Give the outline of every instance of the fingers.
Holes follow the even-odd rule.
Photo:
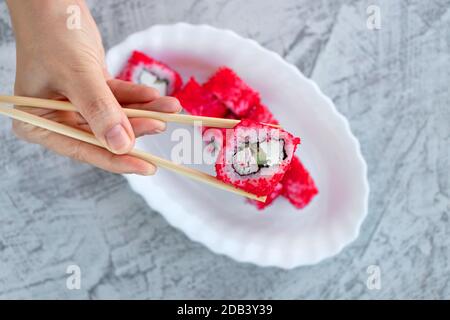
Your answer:
[[[119,174],[128,173],[133,173],[143,175],[153,175],[156,171],[156,167],[149,163],[140,159],[127,155],[120,155],[114,154],[105,149],[61,135],[30,125],[17,121],[13,121],[13,130],[18,137],[32,143],[37,143],[61,155],[70,157],[78,161],[91,164],[104,170]]]
[[[167,112],[171,113],[180,111],[181,107],[179,101],[172,97],[161,97],[151,102],[131,104],[127,105],[128,108],[157,111],[162,112]],[[163,132],[166,130],[166,124],[163,122],[158,120],[146,118],[130,118],[129,120],[136,138],[148,134],[155,134]],[[58,112],[58,118],[53,119],[56,121],[68,123],[69,125],[76,126],[84,130],[89,131],[89,126],[83,117],[77,113],[72,113],[73,117],[73,121],[69,123],[64,115]]]
[[[115,79],[107,80],[108,85],[118,101],[122,104],[129,108],[140,109],[171,113],[176,112],[180,112],[182,108],[178,100],[173,97],[160,97],[158,91],[156,89],[143,85],[132,83],[132,82]]]
[[[161,97],[151,102],[145,103],[135,103],[126,105],[126,108],[137,109],[162,112],[171,113],[179,113],[182,109],[180,103],[177,98],[166,96],[165,97]]]
[[[141,175],[153,175],[156,171],[156,167],[149,163],[140,159],[127,155],[120,155],[114,154],[102,148],[63,136],[58,135],[51,133],[56,136],[51,138],[54,144],[50,145],[46,145],[47,148],[61,155],[70,157],[78,161],[90,164],[107,171],[120,174],[129,173],[133,173]]]
[[[136,138],[146,135],[151,135],[161,133],[165,131],[166,127],[166,123],[161,121],[150,119],[134,118],[129,120],[133,128],[134,133]],[[87,132],[91,132],[89,125],[86,123],[82,124],[71,125]]]
[[[159,93],[156,89],[143,85],[137,84],[127,81],[116,79],[111,79],[107,81],[107,83],[110,89],[120,104],[143,103],[150,102],[158,98],[159,98]]]
[[[88,123],[94,134],[111,152],[118,154],[123,154],[128,152],[133,148],[135,138],[133,130],[129,121],[104,79],[100,69],[97,73],[94,69],[89,72],[78,72],[72,81],[70,86],[67,90],[66,94],[68,98],[77,108]]]
[[[153,119],[137,118],[131,118],[130,122],[132,126],[136,137],[140,137],[144,135],[148,135],[161,133],[165,131],[166,129],[166,124],[165,122]]]

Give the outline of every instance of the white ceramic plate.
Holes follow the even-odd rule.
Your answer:
[[[304,210],[296,210],[283,198],[277,199],[275,203],[263,212],[259,212],[240,197],[185,178],[160,169],[155,177],[126,176],[132,188],[144,198],[150,206],[161,213],[170,224],[184,232],[190,239],[200,242],[213,251],[243,262],[250,262],[260,266],[273,266],[287,268],[316,263],[337,253],[358,236],[360,226],[367,212],[369,189],[366,174],[366,164],[361,154],[358,142],[351,132],[348,122],[336,109],[330,99],[323,94],[314,82],[306,78],[293,66],[284,61],[280,56],[262,47],[253,40],[243,38],[228,30],[221,30],[208,26],[179,23],[174,25],[158,25],[130,36],[123,42],[108,51],[107,64],[111,74],[116,75],[124,65],[132,50],[140,50],[166,63],[179,72],[185,80],[192,75],[202,82],[220,66],[225,65],[232,68],[252,87],[260,92],[263,102],[268,105],[285,129],[302,138],[302,142],[297,153],[314,178],[320,193]],[[137,147],[170,159],[171,147],[176,144],[171,139],[171,131],[177,126],[171,125],[167,133],[156,136],[149,136],[138,140]],[[212,166],[195,166],[211,173]]]

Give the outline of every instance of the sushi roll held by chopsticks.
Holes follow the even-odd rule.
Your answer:
[[[228,130],[226,139],[224,139],[223,146],[216,162],[216,168],[217,178],[236,187],[259,196],[265,196],[271,193],[283,177],[290,165],[297,146],[300,142],[300,139],[281,129],[273,127],[249,120],[243,120],[232,130]]]

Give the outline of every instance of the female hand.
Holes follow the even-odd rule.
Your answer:
[[[154,174],[156,168],[147,162],[124,154],[132,149],[136,136],[158,133],[165,130],[165,122],[149,119],[128,119],[122,110],[121,105],[132,108],[168,112],[179,112],[182,108],[176,99],[168,97],[159,97],[157,90],[123,81],[112,79],[106,70],[104,60],[104,51],[97,27],[83,0],[33,0],[21,1],[7,0],[16,37],[17,61],[15,88],[15,95],[70,100],[81,113],[29,108],[26,111],[75,127],[92,132],[110,151],[17,121],[13,121],[13,129],[17,136],[27,141],[40,144],[58,153],[115,173],[136,173],[146,175]],[[67,28],[67,7],[76,4],[80,9],[80,28]]]

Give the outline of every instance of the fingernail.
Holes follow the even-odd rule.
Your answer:
[[[166,123],[162,121],[158,121],[156,126],[155,127],[155,132],[157,133],[161,133],[165,131],[166,129]]]
[[[155,167],[151,167],[148,171],[141,173],[141,175],[146,176],[152,176],[156,173],[156,169]]]
[[[131,140],[123,126],[121,124],[117,124],[106,133],[105,138],[109,148],[114,152],[117,153],[121,153],[126,152],[131,142]]]
[[[184,110],[183,109],[183,108],[179,102],[177,108],[175,111],[175,113],[179,113]]]

